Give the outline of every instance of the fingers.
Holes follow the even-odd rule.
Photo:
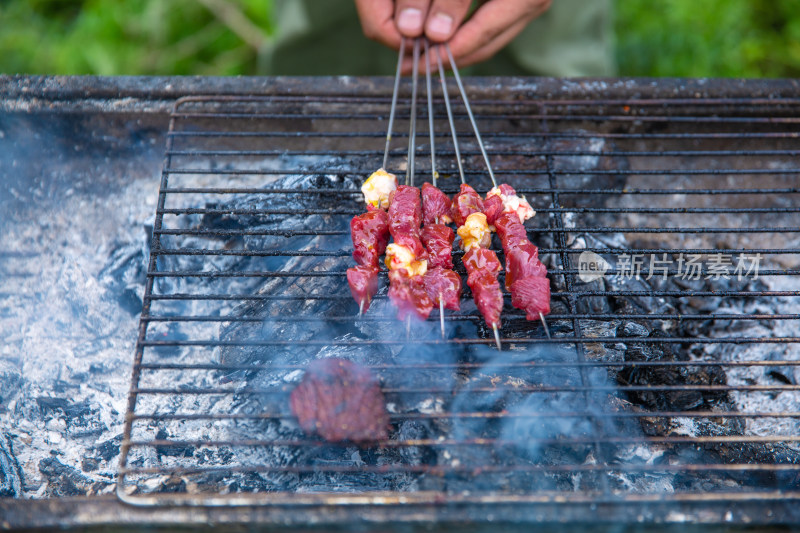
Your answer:
[[[424,34],[433,41],[442,42],[448,40],[462,23],[469,9],[470,0],[396,0],[395,20],[398,31],[406,37],[418,37]]]
[[[551,0],[486,0],[467,21],[463,22],[469,9],[471,0],[355,0],[365,36],[398,50],[402,36],[412,38],[424,35],[435,42],[449,42],[457,64],[464,66],[482,61],[492,56],[517,36],[529,22],[540,15],[549,8]],[[413,59],[405,57],[402,67],[403,73],[410,73]],[[424,68],[424,60],[436,68],[435,56],[430,59],[422,58],[420,67]],[[445,64],[449,63],[443,51],[439,50]]]
[[[400,45],[401,36],[395,24],[394,16],[395,14],[395,8],[393,0],[355,0],[355,4],[365,37],[385,45],[391,48],[398,49]]]
[[[481,6],[468,21],[461,26],[450,41],[451,50],[458,65],[466,65],[484,60],[492,56],[521,32],[529,22],[543,13],[549,8],[550,0],[490,0]]]
[[[454,56],[457,65],[465,67],[489,59],[502,49],[518,35],[525,27],[528,22],[520,22],[508,28],[483,46],[466,55]]]
[[[467,14],[471,2],[468,0],[433,0],[425,22],[425,35],[434,42],[444,42],[451,38],[463,21]]]
[[[396,0],[394,15],[396,27],[400,34],[410,38],[422,36],[422,34],[430,3],[430,0]]]

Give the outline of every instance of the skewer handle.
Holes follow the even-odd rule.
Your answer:
[[[450,64],[452,70],[469,118],[471,123],[481,152],[488,170],[493,186],[497,188],[497,185],[493,170],[475,119],[457,67],[448,43],[445,43],[445,48]]]
[[[448,92],[447,90],[446,79],[440,53],[436,49],[434,55],[436,56],[437,62],[446,110],[454,147],[455,156],[459,172],[461,184],[466,184],[465,177],[454,121]],[[433,49],[439,48],[438,46]]]
[[[399,84],[401,76],[401,71],[402,61],[405,51],[405,37],[401,37],[401,44],[399,52],[394,83],[392,99],[389,118],[382,168],[385,170],[387,169],[390,146],[392,136],[392,132],[396,108],[399,89]]]
[[[436,169],[435,144],[435,135],[434,128],[432,86],[430,68],[430,51],[428,39],[424,37],[425,60],[426,88],[428,115],[428,124],[430,143],[431,169],[432,177],[432,184],[437,187],[438,173]]]
[[[406,185],[414,186],[415,161],[416,125],[417,89],[418,81],[418,65],[420,53],[419,39],[415,39],[413,49],[412,91],[412,96],[410,118],[409,133],[408,157],[406,179]]]

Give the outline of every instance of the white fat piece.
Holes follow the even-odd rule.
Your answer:
[[[512,195],[507,195],[503,194],[499,187],[494,187],[486,194],[487,198],[493,196],[498,196],[501,198],[504,207],[503,212],[513,212],[517,214],[522,223],[531,218],[535,215],[535,211],[527,201],[525,197],[516,194]]]
[[[389,197],[391,193],[397,189],[398,184],[397,177],[381,168],[374,172],[370,176],[364,183],[361,188],[364,195],[365,203],[375,208],[381,208],[386,209],[389,205]]]
[[[461,239],[462,248],[467,251],[473,248],[488,248],[491,243],[491,230],[488,224],[486,215],[482,213],[472,213],[467,218],[462,226],[456,231]]]
[[[387,246],[385,254],[385,264],[389,270],[397,270],[404,269],[411,277],[419,275],[424,275],[427,271],[427,260],[418,260],[412,251],[407,247],[396,243],[392,243]]]

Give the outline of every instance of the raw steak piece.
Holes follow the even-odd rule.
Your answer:
[[[368,370],[347,360],[339,358],[326,358],[316,360],[310,363],[302,380],[290,395],[290,406],[302,429],[308,433],[316,433],[329,442],[349,441],[363,443],[385,440],[388,436],[389,420],[385,405],[385,401],[377,380]]]

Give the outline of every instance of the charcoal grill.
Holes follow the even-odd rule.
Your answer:
[[[351,259],[346,222],[362,210],[357,184],[380,165],[390,93],[327,93],[305,84],[266,96],[236,95],[194,96],[177,99],[171,114],[123,443],[117,495],[134,505],[348,505],[399,506],[460,504],[537,505],[790,501],[800,497],[800,409],[789,407],[797,403],[800,387],[794,380],[800,337],[797,274],[800,195],[797,164],[800,97],[698,96],[689,91],[605,94],[604,82],[586,82],[586,98],[574,96],[575,86],[534,92],[512,82],[499,91],[484,86],[470,99],[498,177],[526,195],[539,214],[528,224],[529,235],[548,259],[553,288],[552,338],[507,305],[500,353],[474,310],[447,314],[448,338],[443,341],[420,326],[409,336],[340,335],[357,322],[393,332],[394,317],[370,312],[359,318],[343,277]],[[301,343],[305,347],[340,347],[363,353],[389,347],[453,354],[448,361],[396,358],[368,365],[380,376],[388,402],[411,397],[415,406],[428,399],[434,408],[391,411],[395,426],[406,420],[433,421],[423,438],[398,438],[368,449],[326,444],[311,437],[276,438],[258,432],[262,422],[292,426],[286,400],[304,364],[270,356]],[[650,285],[583,283],[579,256],[586,251],[609,258],[608,281],[625,275],[613,256],[637,254],[660,257],[761,254],[760,281],[660,284],[658,272]],[[490,188],[463,106],[453,105],[468,180],[479,192]],[[260,324],[282,322],[289,324],[331,324],[339,333],[312,339],[258,335]],[[440,93],[434,93],[438,164],[441,175],[457,176]],[[342,476],[400,476],[442,489],[342,488]],[[242,311],[261,304],[295,306],[331,301],[345,313],[269,316]],[[410,97],[401,94],[389,170],[403,169]],[[378,462],[376,449],[415,449],[434,458],[415,464]],[[302,461],[272,464],[248,460],[252,451],[301,449]],[[684,409],[648,407],[642,397],[700,396],[704,401]],[[325,206],[271,207],[260,198],[325,198]],[[316,278],[335,278],[341,290],[298,296],[294,288],[313,287]],[[521,419],[525,440],[537,443],[534,455],[520,451],[520,440],[501,429]],[[724,435],[681,430],[698,420],[737,429]],[[657,345],[663,357],[653,360],[609,356]],[[575,408],[519,409],[526,398],[540,398]],[[282,384],[258,385],[247,377],[259,372],[282,372]],[[413,375],[424,372],[451,377],[443,384],[414,385]],[[783,306],[744,313],[742,302],[781,301]],[[253,361],[234,363],[224,355],[232,349],[261,354]],[[238,411],[242,397],[261,397],[261,411]],[[286,176],[326,176],[297,187],[284,187]],[[425,177],[426,144],[419,140],[418,174]],[[307,224],[280,229],[281,218],[307,217]],[[292,478],[285,486],[271,480],[249,489],[243,480]],[[285,267],[297,258],[313,258],[314,269]],[[610,323],[627,334],[596,334],[599,325]],[[478,400],[497,395],[514,395],[516,404]],[[330,481],[310,490],[301,480],[313,476]],[[452,195],[457,178],[442,178],[441,187]],[[546,420],[580,420],[555,430]],[[475,462],[441,461],[446,452]],[[652,381],[662,371],[682,381]],[[342,460],[342,448],[359,455],[351,463]],[[663,303],[695,312],[659,311]],[[681,276],[673,259],[666,280]],[[287,291],[258,292],[261,282]],[[254,335],[231,339],[231,327]],[[298,249],[297,240],[315,241],[311,249]],[[551,450],[582,450],[552,458]],[[619,305],[598,308],[599,298]],[[519,380],[530,369],[538,379]],[[701,278],[713,275],[704,261]],[[713,309],[702,306],[706,298],[717,302]],[[758,451],[737,456],[740,447]]]

